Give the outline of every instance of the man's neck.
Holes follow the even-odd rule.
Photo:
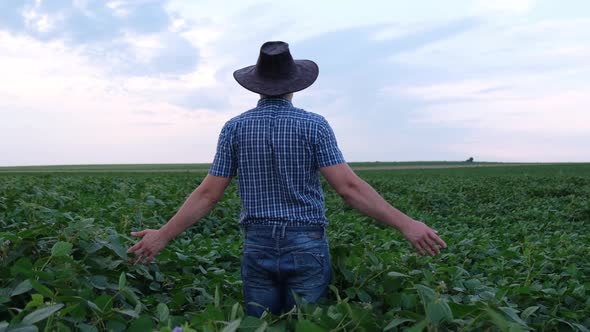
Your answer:
[[[260,94],[260,99],[273,98],[279,98],[289,100],[287,101],[292,101],[294,93],[289,93],[284,95],[278,96],[268,96]]]

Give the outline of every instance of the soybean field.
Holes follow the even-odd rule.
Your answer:
[[[129,232],[163,226],[206,175],[207,165],[194,166],[200,171],[184,171],[187,167],[155,167],[153,172],[140,172],[141,167],[88,168],[24,169],[15,168],[0,170],[0,331],[367,331],[588,331],[590,327],[590,164],[529,165],[436,169],[367,169],[364,163],[357,173],[397,208],[436,229],[449,246],[437,257],[420,257],[398,231],[381,225],[349,208],[335,192],[324,182],[333,274],[328,298],[317,304],[303,304],[281,316],[264,315],[261,319],[244,315],[241,290],[240,266],[243,237],[238,223],[240,203],[235,179],[217,206],[206,218],[170,243],[151,265],[132,265],[126,249],[137,241]]]

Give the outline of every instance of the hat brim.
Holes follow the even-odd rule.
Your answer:
[[[316,63],[310,60],[294,60],[296,66],[296,70],[293,76],[289,78],[272,79],[260,76],[256,71],[256,66],[254,65],[237,70],[233,74],[235,80],[243,87],[253,92],[269,96],[278,96],[293,92],[300,91],[312,85],[319,75],[319,69]]]

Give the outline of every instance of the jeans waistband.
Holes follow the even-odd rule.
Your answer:
[[[301,226],[279,225],[242,225],[241,228],[245,231],[253,231],[268,232],[273,230],[273,229],[277,230],[278,229],[283,230],[283,228],[286,232],[293,231],[299,232],[302,231],[312,231],[325,230],[326,227],[322,225],[311,225]]]
[[[325,232],[326,227],[322,225],[291,226],[287,225],[242,225],[241,227],[245,233],[271,233],[273,238],[280,233],[281,238],[283,238],[287,232],[303,232],[310,231],[308,232],[316,231],[320,231]]]

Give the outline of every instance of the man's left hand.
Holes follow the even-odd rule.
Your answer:
[[[437,235],[438,232],[430,228],[421,221],[414,220],[404,224],[402,228],[400,229],[405,238],[414,246],[419,253],[423,256],[427,253],[431,256],[434,256],[441,253],[439,248],[446,248],[447,246],[445,242]]]

